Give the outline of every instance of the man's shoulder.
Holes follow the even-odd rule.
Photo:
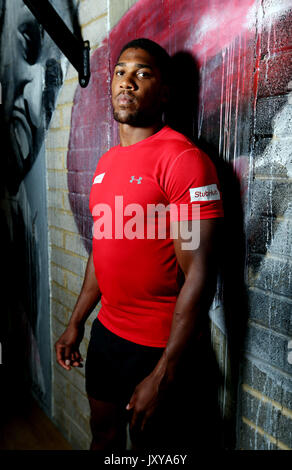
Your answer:
[[[119,145],[117,145],[110,147],[110,148],[102,153],[99,159],[99,161],[105,160],[105,159],[109,158],[117,153],[120,147]]]
[[[201,153],[200,149],[196,145],[196,144],[183,134],[173,129],[166,125],[166,131],[156,143],[162,153],[164,157],[171,160],[177,158],[181,154],[188,151],[192,151],[195,153]]]

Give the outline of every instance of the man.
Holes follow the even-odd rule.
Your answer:
[[[114,147],[101,157],[94,175],[90,198],[90,208],[94,219],[93,249],[88,261],[83,285],[68,326],[56,345],[57,362],[66,369],[80,365],[82,359],[78,349],[83,336],[85,320],[101,298],[102,308],[93,324],[86,362],[86,386],[91,410],[92,450],[124,448],[126,423],[130,419],[130,432],[134,448],[189,446],[194,437],[185,424],[196,393],[191,382],[198,369],[189,370],[207,318],[208,307],[213,296],[216,277],[216,249],[215,242],[220,218],[223,213],[216,171],[210,159],[181,134],[162,124],[162,115],[168,101],[171,70],[170,56],[159,45],[147,39],[137,39],[124,46],[115,66],[112,82],[112,101],[114,117],[119,124],[120,145]],[[125,208],[122,228],[118,217],[120,203]],[[167,226],[166,236],[158,236],[162,219]],[[159,220],[151,209],[159,207],[164,216]],[[185,245],[185,233],[191,236],[193,243]],[[199,233],[195,231],[200,218]],[[196,236],[201,238],[196,245]],[[134,210],[136,216],[130,220]]]

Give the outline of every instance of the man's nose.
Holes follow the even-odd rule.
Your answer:
[[[23,91],[23,98],[26,104],[29,114],[30,118],[32,122],[35,127],[40,127],[42,120],[42,102],[43,98],[44,78],[44,72],[43,68],[41,64],[35,64],[30,67],[30,78],[25,85]]]
[[[130,89],[134,90],[138,87],[137,86],[135,82],[132,77],[128,75],[124,75],[120,83],[120,87],[124,89]]]

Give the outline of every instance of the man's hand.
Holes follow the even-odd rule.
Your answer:
[[[57,361],[64,369],[69,370],[71,369],[71,366],[76,367],[82,367],[82,358],[79,351],[79,346],[84,334],[84,326],[79,326],[69,325],[57,342],[55,344],[55,349],[56,353]]]
[[[83,285],[75,306],[68,326],[63,334],[55,344],[55,346],[57,361],[64,369],[69,370],[73,367],[82,367],[81,363],[83,360],[79,351],[79,346],[82,340],[84,333],[84,325],[88,317],[101,298],[101,294],[95,274],[92,252],[88,259]]]
[[[159,387],[162,380],[152,373],[141,382],[137,385],[133,394],[126,408],[128,410],[133,410],[133,413],[130,425],[130,430],[135,433],[138,433],[144,430],[145,425],[148,420],[153,414],[159,405],[161,398],[161,391]]]

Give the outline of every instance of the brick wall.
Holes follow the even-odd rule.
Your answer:
[[[255,106],[252,118],[253,126],[251,142],[250,197],[249,221],[247,225],[248,247],[249,322],[245,346],[245,362],[243,370],[241,401],[241,429],[239,446],[245,449],[292,449],[292,365],[288,361],[288,343],[292,335],[292,304],[291,263],[292,247],[291,242],[292,190],[291,181],[292,143],[291,134],[292,108],[289,102],[289,84],[292,74],[292,49],[291,36],[292,28],[291,9],[280,15],[276,28],[271,21],[264,22],[266,12],[271,6],[271,2],[264,1],[258,12],[258,21],[255,38],[256,66],[253,79],[256,86]]]

